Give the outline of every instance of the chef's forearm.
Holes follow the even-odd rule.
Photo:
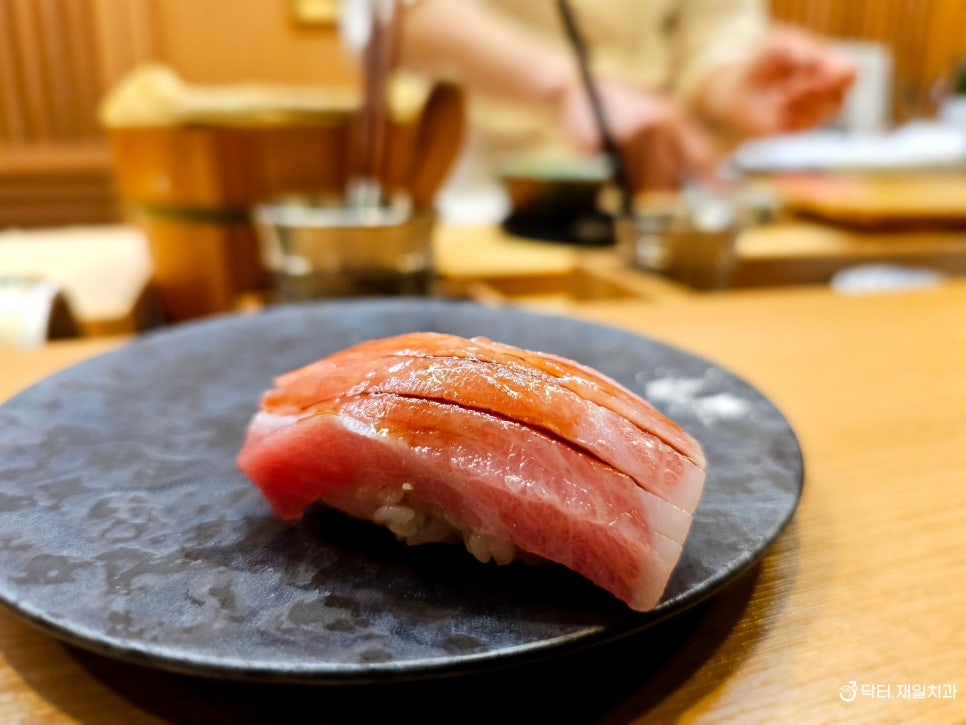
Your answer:
[[[400,61],[404,66],[434,76],[450,76],[470,90],[508,100],[552,108],[578,79],[573,61],[566,47],[518,26],[495,11],[471,0],[420,0],[404,9],[401,26]]]

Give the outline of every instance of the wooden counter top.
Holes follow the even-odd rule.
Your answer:
[[[663,306],[622,298],[568,305],[568,313],[648,334],[704,355],[735,371],[765,392],[792,421],[805,455],[806,491],[794,521],[753,572],[707,604],[653,632],[558,662],[537,663],[522,670],[380,689],[260,687],[191,679],[126,665],[67,648],[6,612],[0,612],[0,722],[386,722],[390,712],[428,702],[428,722],[669,723],[963,723],[966,719],[966,620],[963,613],[966,573],[966,335],[966,283],[960,281],[921,291],[843,297],[823,288],[688,295]],[[0,351],[0,399],[55,370],[123,342],[57,343],[39,350]],[[856,688],[853,702],[840,699],[840,688],[853,682]],[[925,697],[913,699],[919,685]]]
[[[533,303],[637,298],[652,301],[681,297],[688,289],[648,275],[620,263],[612,249],[589,249],[510,236],[490,226],[439,226],[434,237],[436,265],[446,293],[468,295],[478,299]],[[40,276],[63,287],[86,336],[132,333],[163,315],[157,289],[151,284],[152,263],[144,234],[130,226],[111,226],[0,233],[0,268],[10,275]],[[852,265],[883,262],[925,267],[954,275],[966,275],[966,230],[874,233],[798,220],[790,220],[750,229],[740,234],[736,246],[737,261],[732,282],[733,289],[827,283],[834,273]],[[193,278],[205,280],[210,261],[200,252]]]
[[[740,288],[828,283],[835,273],[850,266],[873,263],[887,263],[926,267],[954,275],[966,275],[966,229],[899,230],[887,232],[835,226],[791,217],[772,224],[749,228],[741,233],[736,242],[736,262],[731,287]],[[441,228],[436,239],[437,266],[444,279],[459,281],[516,281],[516,287],[525,287],[528,279],[568,274],[585,266],[584,262],[612,254],[609,250],[589,249],[513,237],[489,227]]]

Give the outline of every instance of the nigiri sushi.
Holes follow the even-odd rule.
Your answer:
[[[517,558],[554,561],[578,572],[634,609],[645,612],[657,605],[680,555],[705,481],[705,458],[699,443],[646,401],[600,372],[559,356],[527,350],[479,337],[468,339],[442,333],[417,332],[360,343],[277,378],[250,423],[237,463],[281,518],[298,519],[307,506],[317,501],[389,528],[399,538],[412,544],[460,540],[477,559],[505,564]]]

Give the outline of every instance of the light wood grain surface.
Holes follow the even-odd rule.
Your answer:
[[[765,392],[789,418],[802,443],[806,467],[805,494],[792,524],[752,573],[703,606],[657,630],[614,645],[516,671],[372,690],[356,688],[303,689],[243,686],[187,678],[120,664],[63,646],[5,611],[0,612],[0,722],[383,722],[397,697],[409,707],[429,700],[431,722],[490,722],[513,715],[516,721],[575,723],[966,723],[966,556],[966,281],[921,291],[844,297],[823,288],[688,295],[651,302],[616,300],[568,304],[567,313],[639,331],[699,353],[731,369]],[[123,339],[53,345],[41,350],[0,352],[0,399],[62,367],[123,343]],[[911,698],[912,685],[937,686],[940,697]],[[858,691],[853,702],[840,700],[840,688],[854,681]]]
[[[962,201],[966,188],[966,177],[960,173],[921,173],[808,175],[790,178],[776,184],[786,206],[824,219],[870,229],[883,229],[909,227],[936,228],[945,225],[962,229],[966,214]]]
[[[966,274],[966,230],[962,227],[949,229],[915,228],[886,232],[850,228],[789,217],[773,224],[752,227],[741,232],[736,240],[735,251],[736,258],[730,286],[736,288],[828,283],[837,272],[853,266],[867,264],[895,264],[927,268],[958,275]],[[515,281],[518,288],[525,288],[539,277],[570,274],[585,267],[588,260],[594,268],[601,252],[519,238],[483,227],[441,227],[434,240],[438,271],[448,280],[494,282],[503,285]]]
[[[171,256],[165,263],[177,272],[168,281],[174,289],[194,291],[184,299],[207,299],[227,296],[229,270],[216,265],[237,232],[208,225],[144,220],[156,237],[155,244],[146,244],[143,231],[127,225],[7,232],[0,235],[0,269],[9,274],[39,275],[60,285],[68,294],[77,317],[88,334],[112,334],[137,331],[137,321],[152,318],[148,308],[158,304],[159,279],[148,285],[157,262],[149,252],[167,244],[173,250],[190,232],[191,256]],[[609,249],[585,249],[510,236],[490,226],[440,226],[434,237],[435,265],[444,283],[442,293],[469,294],[477,298],[530,303],[554,299],[580,303],[591,299],[638,298],[657,301],[682,297],[681,286],[625,268]],[[885,263],[928,268],[951,274],[966,275],[966,230],[920,230],[883,234],[797,220],[788,220],[743,231],[736,243],[737,260],[731,285],[737,288],[827,283],[836,272],[855,265]]]

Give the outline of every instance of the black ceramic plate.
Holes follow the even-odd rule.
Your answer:
[[[708,361],[640,336],[591,323],[452,301],[396,299],[281,307],[248,317],[227,317],[171,328],[53,376],[0,406],[0,601],[63,640],[129,661],[214,677],[329,683],[424,677],[507,665],[613,639],[640,630],[707,598],[754,563],[792,517],[802,489],[801,452],[789,424],[757,390]],[[273,376],[360,340],[412,330],[436,330],[493,339],[561,354],[598,368],[649,398],[701,441],[710,461],[706,489],[679,564],[656,611],[639,615],[562,566],[481,565],[458,546],[406,547],[380,528],[317,509],[296,525],[279,521],[233,463],[249,419]]]

